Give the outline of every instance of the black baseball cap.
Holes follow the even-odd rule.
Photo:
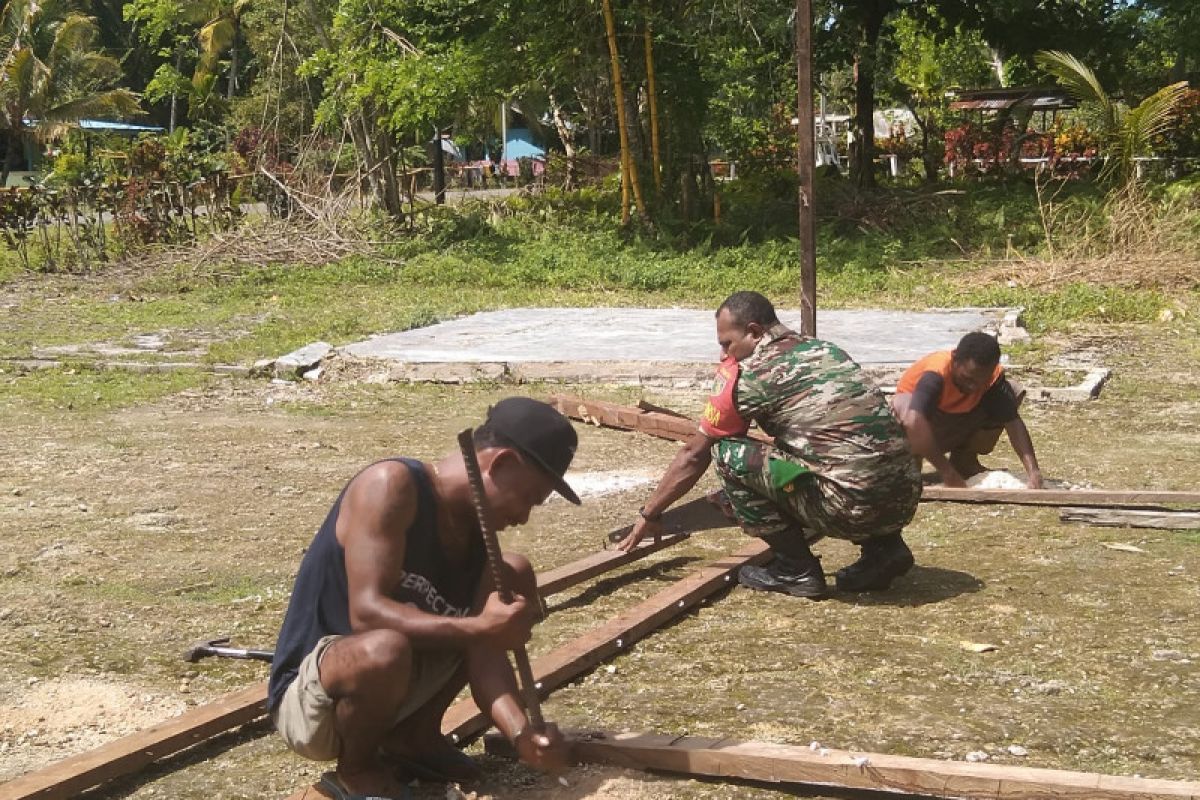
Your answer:
[[[577,505],[581,504],[580,499],[563,478],[577,449],[577,434],[568,419],[549,404],[526,397],[508,397],[489,407],[486,423],[488,428],[505,440],[545,471],[552,480],[555,491],[569,501]]]

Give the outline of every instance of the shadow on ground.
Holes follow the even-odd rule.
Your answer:
[[[985,587],[985,583],[969,573],[951,569],[917,565],[886,592],[833,595],[835,600],[845,603],[863,606],[882,606],[915,607],[942,602],[964,594],[979,592]]]

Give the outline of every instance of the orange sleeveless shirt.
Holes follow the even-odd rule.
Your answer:
[[[907,369],[897,384],[896,390],[897,394],[912,393],[924,372],[935,372],[943,378],[943,387],[938,402],[938,409],[946,413],[966,413],[974,409],[979,403],[982,397],[1003,375],[1003,367],[997,364],[988,385],[970,394],[965,394],[957,388],[951,378],[951,351],[938,351],[922,358]]]

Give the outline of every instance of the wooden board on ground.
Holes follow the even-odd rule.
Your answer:
[[[1200,529],[1200,513],[1196,512],[1161,510],[1139,510],[1066,507],[1060,510],[1060,521],[1080,523],[1096,526],[1145,528],[1180,530]]]
[[[732,524],[710,503],[700,497],[666,511],[663,516],[662,525],[667,534],[658,542],[643,540],[636,549],[627,553],[610,547],[566,565],[538,574],[538,586],[543,597],[576,585],[590,578],[632,562],[671,546],[687,538],[690,534],[721,527],[726,527]],[[606,544],[624,539],[632,529],[631,524],[610,532],[605,539]]]
[[[135,772],[157,760],[243,724],[254,721],[265,714],[267,683],[263,682],[227,695],[172,719],[0,784],[0,800],[64,800],[112,779]],[[544,597],[578,584],[590,578],[669,547],[687,538],[687,529],[658,542],[645,542],[629,554],[615,549],[602,551],[545,573],[548,584],[539,576],[539,589]],[[708,505],[701,499],[680,507],[677,519],[679,526],[702,523]]]
[[[29,798],[69,798],[113,778],[132,773],[160,758],[177,752],[220,733],[255,720],[265,713],[267,683],[262,682],[133,734],[19,777],[0,785],[0,800],[25,800]]]
[[[1165,505],[1200,506],[1200,491],[1113,490],[1093,489],[1074,489],[1066,490],[1044,489],[979,489],[933,486],[923,488],[922,501],[958,502],[965,503],[1103,507],[1122,508],[1145,508]]]
[[[657,770],[687,775],[745,779],[754,781],[900,793],[926,797],[969,798],[973,800],[1015,800],[1034,797],[1061,800],[1113,800],[1200,799],[1200,782],[1151,779],[982,763],[959,762],[768,743],[648,734],[571,735],[575,759],[588,763],[602,763],[644,770]]]
[[[627,430],[635,430],[669,440],[681,441],[690,437],[697,427],[695,422],[685,417],[602,401],[591,401],[571,396],[553,395],[546,400],[567,417],[595,425]]]

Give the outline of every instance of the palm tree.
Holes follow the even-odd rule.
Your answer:
[[[230,63],[226,94],[226,99],[232,99],[237,87],[238,59],[238,48],[241,31],[241,18],[250,5],[250,0],[211,0],[193,5],[192,20],[202,24],[197,35],[200,53],[200,59],[197,67],[195,80],[198,84],[204,76],[215,74],[222,54],[229,50]]]
[[[94,19],[73,11],[58,17],[52,4],[41,6],[31,0],[8,0],[0,10],[0,129],[7,137],[7,156],[0,168],[0,187],[6,182],[9,171],[17,162],[16,155],[31,135],[44,140],[60,134],[66,127],[84,117],[115,114],[128,115],[138,112],[137,96],[125,88],[111,88],[121,76],[121,68],[117,60],[94,50],[98,32]]]
[[[1115,179],[1119,187],[1130,188],[1136,180],[1136,157],[1149,152],[1151,138],[1164,131],[1171,121],[1175,109],[1188,90],[1188,82],[1182,81],[1163,87],[1132,109],[1107,95],[1093,71],[1073,56],[1062,51],[1041,51],[1034,56],[1038,64],[1056,77],[1066,90],[1081,101],[1094,104],[1099,112],[1101,130],[1097,132],[1101,138],[1108,159],[1100,176]]]

